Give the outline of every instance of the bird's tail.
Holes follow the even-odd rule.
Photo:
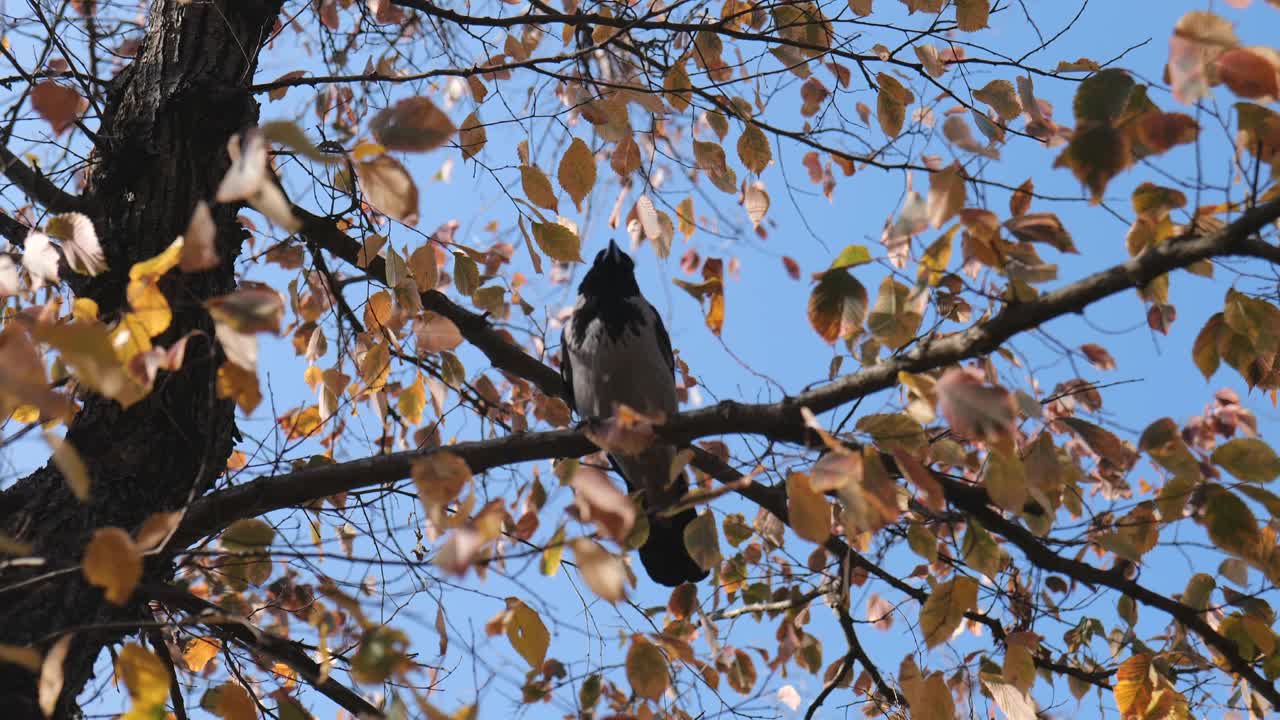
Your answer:
[[[708,571],[701,568],[690,555],[684,543],[684,530],[697,516],[696,510],[689,508],[667,519],[651,513],[648,518],[650,524],[648,538],[639,551],[641,560],[649,576],[655,581],[663,585],[673,587],[685,582],[697,583],[708,576]]]

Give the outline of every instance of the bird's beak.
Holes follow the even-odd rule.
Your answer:
[[[607,260],[612,263],[620,263],[625,254],[619,247],[613,239],[610,239],[609,245],[607,249],[606,256]]]

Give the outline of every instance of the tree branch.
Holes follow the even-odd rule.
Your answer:
[[[0,171],[29,197],[52,212],[59,213],[81,210],[85,204],[83,198],[67,192],[56,185],[46,177],[26,165],[5,146],[0,145]]]
[[[1052,551],[1024,527],[1007,519],[990,505],[990,499],[984,490],[955,480],[935,471],[933,475],[942,486],[948,502],[973,516],[988,530],[1000,534],[1020,550],[1028,560],[1040,568],[1061,574],[1091,585],[1110,587],[1146,605],[1163,611],[1185,627],[1199,635],[1204,642],[1224,657],[1233,672],[1245,679],[1256,692],[1266,698],[1273,708],[1280,707],[1280,692],[1255,669],[1241,654],[1235,642],[1216,631],[1195,609],[1168,596],[1157,593],[1117,572],[1103,570],[1085,563],[1065,558]]]
[[[320,692],[356,717],[382,718],[384,713],[351,689],[329,677],[322,679],[321,668],[293,643],[252,626],[246,621],[228,618],[223,610],[216,605],[177,588],[166,585],[148,585],[141,588],[144,594],[171,607],[181,609],[226,638],[287,665]]]

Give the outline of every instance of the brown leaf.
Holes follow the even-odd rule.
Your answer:
[[[561,186],[573,200],[577,208],[581,210],[582,202],[592,189],[596,181],[595,155],[581,138],[574,138],[561,160],[558,170],[558,179]]]
[[[356,164],[356,173],[363,193],[368,204],[380,213],[411,226],[416,225],[419,218],[419,191],[408,171],[395,159],[387,155],[382,155],[372,160]]]
[[[969,370],[953,368],[944,373],[936,386],[940,409],[955,433],[963,436],[992,442],[1009,440],[1016,430],[1017,410],[1014,396],[1004,388],[983,384],[980,374]]]
[[[1113,370],[1116,366],[1114,359],[1106,349],[1099,345],[1092,343],[1087,343],[1079,347],[1089,361],[1089,362],[1101,370]]]
[[[739,158],[747,169],[758,175],[762,173],[772,160],[772,151],[768,140],[761,129],[754,124],[748,124],[740,136],[737,145]]]
[[[666,659],[658,647],[639,636],[634,637],[626,658],[626,675],[634,693],[640,697],[656,701],[660,699],[671,683]]]
[[[585,523],[595,523],[606,537],[621,542],[629,535],[636,519],[636,507],[629,497],[620,491],[600,469],[578,463],[569,484],[574,489],[574,504],[579,520]]]
[[[64,684],[64,665],[74,634],[68,633],[58,638],[52,645],[44,657],[41,664],[37,692],[39,705],[46,718],[52,718]]]
[[[464,160],[473,158],[482,151],[487,142],[487,132],[485,127],[478,118],[477,113],[473,111],[463,122],[460,129],[458,141]]]
[[[1238,96],[1268,102],[1280,95],[1280,75],[1277,71],[1277,67],[1263,55],[1249,48],[1235,48],[1225,51],[1217,60],[1217,69],[1220,78],[1227,87]]]
[[[40,116],[48,122],[56,135],[60,135],[73,125],[88,106],[88,102],[75,89],[48,79],[35,84],[31,89],[30,98],[32,106]]]
[[[208,204],[204,200],[198,201],[183,237],[184,239],[179,266],[182,272],[188,273],[211,269],[218,266],[221,262],[215,244],[217,230]]]
[[[419,96],[405,99],[378,112],[370,123],[370,128],[376,140],[389,150],[409,152],[426,152],[444,145],[454,134],[455,128],[449,117],[428,98]]]

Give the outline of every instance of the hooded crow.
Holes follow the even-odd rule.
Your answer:
[[[578,298],[571,316],[564,328],[561,345],[561,368],[571,404],[582,418],[605,418],[613,415],[618,404],[624,404],[640,412],[673,415],[677,409],[674,360],[669,336],[655,308],[641,294],[635,277],[633,259],[611,240],[607,249],[600,251],[578,288]],[[649,512],[649,537],[639,550],[644,568],[654,581],[669,586],[698,581],[709,575],[690,556],[683,540],[684,529],[697,517],[694,509],[687,509],[668,519]],[[611,454],[630,491],[642,490],[646,508],[667,508],[687,491],[687,479],[683,471],[673,479],[670,473],[676,449],[669,445],[653,445],[637,455]]]

